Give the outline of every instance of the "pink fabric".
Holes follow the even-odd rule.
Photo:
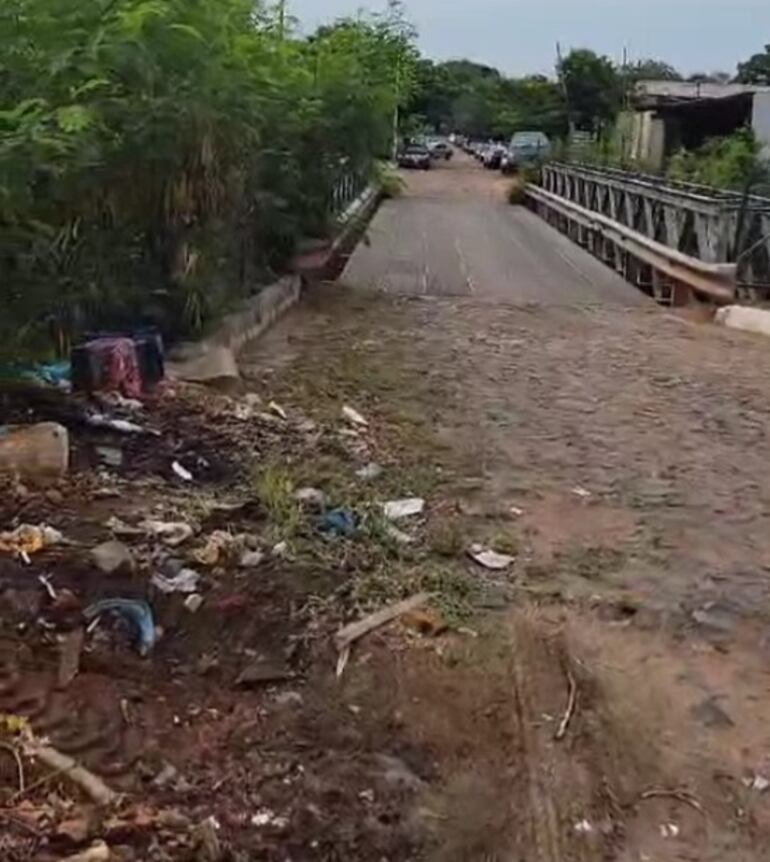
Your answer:
[[[100,338],[88,343],[88,350],[93,353],[99,364],[101,371],[98,388],[102,391],[116,391],[129,398],[140,399],[142,394],[142,384],[135,342],[129,338]]]

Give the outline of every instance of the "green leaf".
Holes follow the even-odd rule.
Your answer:
[[[67,133],[75,133],[83,131],[92,125],[94,118],[92,113],[87,107],[80,105],[71,105],[58,108],[55,115],[58,126],[61,130]]]
[[[191,36],[197,40],[205,43],[206,40],[202,34],[192,26],[185,24],[174,23],[174,24],[169,25],[169,29],[184,33]]]

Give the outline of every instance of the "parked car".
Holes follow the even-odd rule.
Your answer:
[[[511,140],[500,166],[504,173],[514,173],[522,168],[540,164],[550,156],[551,150],[551,145],[547,136],[541,132],[526,131],[516,133]]]
[[[501,166],[503,157],[506,152],[506,148],[502,145],[498,144],[493,144],[487,148],[483,160],[484,167],[490,170],[498,170]]]
[[[406,168],[428,170],[431,168],[431,154],[427,147],[420,145],[412,144],[405,147],[399,154],[397,159],[399,167]]]
[[[453,157],[453,149],[450,144],[443,140],[436,140],[429,142],[428,146],[433,157],[437,159],[442,159],[448,161]]]

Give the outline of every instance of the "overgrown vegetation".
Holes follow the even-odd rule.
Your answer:
[[[49,343],[52,328],[61,334],[60,342],[85,327],[151,320],[177,332],[202,327],[210,316],[284,265],[300,235],[322,235],[334,213],[335,187],[343,175],[366,178],[376,158],[390,153],[393,111],[411,94],[415,50],[398,2],[390,2],[385,13],[336,22],[304,40],[286,31],[284,19],[263,3],[250,0],[99,0],[78,4],[68,0],[7,0],[0,9],[0,284],[2,350]]]
[[[750,190],[767,182],[767,171],[759,157],[760,149],[751,130],[743,129],[730,136],[710,139],[699,149],[693,152],[682,150],[673,156],[668,167],[668,175],[671,179],[688,181],[723,188],[741,191]]]

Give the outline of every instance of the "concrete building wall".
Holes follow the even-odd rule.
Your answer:
[[[763,152],[770,159],[770,92],[759,92],[754,95],[752,114],[752,127],[756,136],[758,141],[763,145]]]
[[[629,119],[624,121],[624,128],[628,129],[628,136],[626,140],[626,155],[642,169],[653,170],[660,170],[663,166],[665,151],[666,133],[665,122],[656,116],[655,111],[633,112]]]

